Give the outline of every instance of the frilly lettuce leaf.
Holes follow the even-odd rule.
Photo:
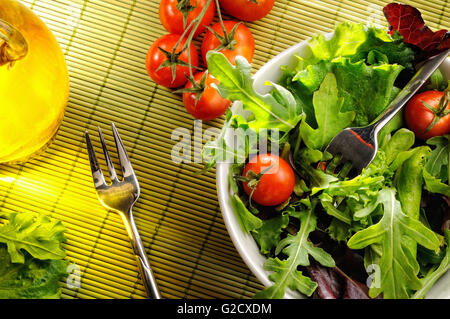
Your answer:
[[[0,227],[0,243],[6,244],[8,251],[11,256],[12,263],[23,263],[25,259],[22,250],[27,251],[32,256],[41,260],[50,259],[61,259],[65,257],[65,251],[60,244],[65,240],[64,235],[65,228],[61,221],[51,219],[47,216],[43,215],[39,215],[31,212],[26,212],[22,213],[2,213],[8,219],[8,223]]]
[[[404,68],[413,69],[414,53],[397,34],[393,38],[384,31],[373,27],[367,27],[362,24],[344,22],[337,25],[333,36],[328,41],[323,34],[316,35],[308,43],[310,54],[304,58],[297,56],[295,67],[286,69],[286,73],[292,74],[292,82],[299,85],[290,84],[289,90],[293,91],[302,89],[303,93],[311,94],[318,90],[326,75],[331,72],[336,75],[338,86],[339,96],[344,98],[344,104],[341,111],[356,111],[356,117],[353,126],[364,126],[373,121],[386,107],[399,91],[394,85],[397,77]],[[314,126],[315,122],[312,118],[306,119],[308,124]],[[308,107],[304,108],[306,114],[311,117]],[[285,75],[283,82],[288,82]],[[303,104],[308,106],[308,102]]]
[[[61,297],[60,281],[67,275],[67,267],[69,262],[65,260],[40,260],[33,258],[27,253],[24,254],[23,263],[13,263],[6,247],[0,245],[0,299],[56,299]]]
[[[334,35],[328,41],[323,34],[318,34],[312,37],[308,44],[312,53],[310,57],[305,60],[306,65],[316,64],[324,60],[331,60],[340,56],[354,56],[358,51],[359,47],[367,41],[368,35],[363,24],[345,22],[337,24],[337,25],[334,31]]]
[[[367,66],[363,61],[352,63],[349,59],[343,58],[339,58],[333,63],[338,85],[339,94],[344,98],[344,104],[341,111],[356,111],[356,116],[355,121],[351,124],[354,126],[362,126],[370,124],[388,105],[393,98],[394,84],[397,77],[403,68],[399,65],[384,64],[375,66]]]
[[[324,61],[331,61],[336,58],[341,57],[350,57],[352,62],[364,61],[368,64],[376,64],[377,59],[387,64],[398,64],[409,69],[413,69],[413,64],[415,56],[414,51],[404,43],[403,38],[397,33],[391,36],[383,30],[370,26],[366,26],[361,23],[342,22],[337,24],[333,36],[327,40],[324,34],[318,34],[312,37],[308,44],[310,51],[310,55],[303,58],[297,56],[297,63],[291,68],[293,72],[300,72],[313,65],[321,67],[325,67]],[[379,58],[374,60],[374,56]]]

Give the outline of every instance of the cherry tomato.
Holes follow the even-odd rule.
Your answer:
[[[272,9],[276,0],[220,0],[220,4],[227,13],[236,18],[240,20],[247,21],[255,21],[261,19],[267,15]]]
[[[450,94],[435,90],[431,90],[420,93],[414,96],[407,104],[404,115],[408,128],[414,132],[417,138],[425,140],[435,136],[439,136],[450,133],[450,116],[449,95]]]
[[[255,47],[255,42],[251,31],[242,23],[239,24],[234,35],[232,34],[233,28],[240,22],[234,21],[223,21],[226,32],[229,36],[228,43],[223,43],[210,29],[205,34],[201,48],[201,52],[204,63],[207,65],[206,57],[207,51],[214,50],[223,44],[226,46],[218,51],[223,53],[232,64],[235,64],[235,57],[239,55],[247,59],[249,63],[252,61]],[[224,33],[219,21],[210,28],[223,37]]]
[[[242,176],[247,177],[251,177],[250,170],[255,174],[259,174],[264,171],[252,194],[252,189],[248,186],[248,182],[243,181],[243,187],[245,192],[251,197],[252,201],[264,206],[273,206],[278,205],[288,200],[294,189],[295,183],[295,176],[293,170],[287,162],[278,156],[273,154],[260,154],[249,160],[249,162],[244,168]]]
[[[158,70],[162,63],[163,63],[169,60],[164,51],[171,53],[181,36],[174,34],[168,34],[161,37],[154,42],[148,51],[146,58],[146,66],[149,76],[157,83],[166,87],[171,88],[179,87],[185,84],[187,80],[184,74],[189,74],[189,67],[177,64],[177,61],[181,61],[187,63],[189,62],[187,49],[185,49],[179,57],[171,64],[163,67]],[[198,67],[199,61],[198,52],[194,45],[191,43],[189,49],[191,56],[191,65]],[[183,39],[178,46],[175,53],[179,53],[187,39]],[[173,66],[175,69],[175,77],[173,77],[172,70]]]
[[[210,85],[214,83],[217,84],[219,81],[207,74],[205,80],[204,87],[200,99],[196,100],[198,93],[194,92],[187,92],[183,93],[183,102],[186,109],[191,115],[200,120],[211,120],[223,115],[232,102],[223,98],[222,98],[215,88]],[[199,72],[194,75],[195,82],[200,84],[200,83],[206,72]],[[193,84],[189,81],[184,88],[189,89],[193,89]]]
[[[159,17],[162,24],[167,31],[174,34],[182,34],[186,28],[195,18],[199,16],[206,4],[207,0],[161,0],[159,8]],[[202,19],[199,26],[193,36],[196,37],[205,31],[206,27],[210,25],[215,15],[216,8],[214,0],[210,4],[205,13]],[[183,12],[186,16],[186,22],[184,19]]]

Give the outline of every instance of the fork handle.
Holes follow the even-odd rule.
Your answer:
[[[450,53],[450,49],[447,50],[437,55],[426,62],[423,65],[415,75],[391,103],[384,113],[372,124],[375,135],[376,136],[379,131],[398,113],[409,100],[420,88],[428,79],[433,73],[444,61],[449,54]]]
[[[144,246],[135,223],[131,209],[130,209],[126,217],[129,227],[132,246],[137,260],[140,273],[142,278],[143,284],[148,296],[154,299],[161,299],[161,295],[152,270],[145,251]]]

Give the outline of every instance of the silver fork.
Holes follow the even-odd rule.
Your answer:
[[[138,264],[141,276],[148,296],[154,299],[161,299],[160,293],[146,254],[145,250],[133,217],[132,208],[139,197],[140,193],[140,187],[135,173],[121,139],[113,122],[112,129],[121,167],[123,175],[123,180],[119,180],[107,149],[100,127],[98,129],[101,142],[111,181],[111,186],[106,183],[105,178],[99,165],[90,138],[88,131],[86,131],[85,135],[94,184],[100,202],[107,208],[117,212],[121,215],[133,248]]]
[[[342,156],[336,166],[341,167],[347,164],[347,169],[351,169],[358,176],[363,169],[369,165],[375,157],[378,149],[378,134],[383,127],[393,118],[428,79],[432,74],[442,63],[450,52],[450,48],[425,62],[419,70],[398,95],[391,103],[387,109],[369,126],[357,128],[346,128],[333,138],[325,150],[335,157]]]

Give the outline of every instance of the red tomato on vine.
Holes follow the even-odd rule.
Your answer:
[[[224,54],[231,63],[235,65],[235,58],[239,55],[247,59],[249,63],[252,61],[255,48],[255,43],[254,38],[251,32],[242,22],[232,21],[223,21],[223,25],[225,29],[225,34],[221,23],[219,21],[215,24],[206,32],[202,43],[201,52],[204,63],[207,64],[206,57],[207,52],[211,50],[216,50]]]
[[[255,21],[261,19],[267,15],[272,9],[276,0],[220,0],[221,5],[227,13],[240,20],[247,21]]]
[[[197,68],[199,63],[198,51],[192,43],[190,44],[189,49],[186,49],[181,52],[186,41],[184,38],[180,40],[181,36],[174,34],[168,34],[161,37],[154,42],[148,51],[146,57],[146,66],[149,76],[157,83],[169,88],[175,88],[184,85],[187,81],[186,75],[190,73],[188,50],[189,50],[191,57],[191,64],[193,68]]]
[[[195,85],[190,81],[187,83],[183,92],[183,102],[186,109],[189,113],[197,119],[204,120],[212,120],[224,114],[226,110],[232,102],[221,97],[215,88],[210,85],[214,83],[218,85],[219,81],[212,77],[207,72],[200,72],[195,74],[194,78],[195,80]]]
[[[415,95],[408,103],[405,109],[404,117],[408,128],[412,130],[419,139],[426,140],[435,136],[439,136],[450,133],[450,93],[433,90],[429,90]]]
[[[161,0],[159,8],[159,17],[162,24],[167,31],[174,34],[182,34],[195,18],[199,16],[207,3],[207,0]],[[198,27],[193,36],[196,37],[205,31],[207,26],[211,24],[215,15],[216,7],[214,1],[211,1]],[[193,29],[191,29],[185,34],[187,35]]]

